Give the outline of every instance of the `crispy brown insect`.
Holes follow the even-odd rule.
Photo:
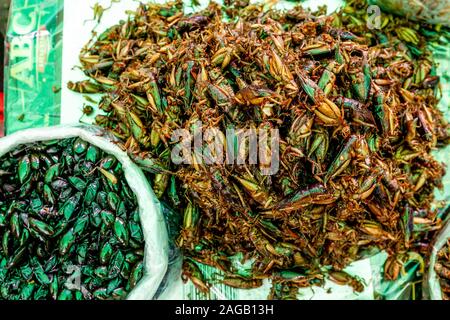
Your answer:
[[[97,123],[107,128],[124,142],[120,145],[136,158],[152,175],[155,192],[161,202],[172,205],[177,212],[184,212],[184,223],[175,239],[190,262],[184,265],[185,275],[202,291],[209,290],[206,282],[191,261],[217,266],[232,285],[257,286],[262,279],[286,270],[308,270],[307,280],[290,281],[288,286],[311,285],[308,277],[323,275],[319,266],[328,265],[340,271],[367,249],[375,247],[390,254],[385,270],[387,279],[395,279],[401,274],[402,260],[397,258],[409,250],[428,253],[413,244],[430,238],[440,225],[436,210],[432,209],[433,189],[440,186],[445,167],[431,156],[430,151],[449,144],[448,125],[438,108],[437,83],[433,58],[424,45],[427,39],[406,20],[390,15],[383,16],[382,29],[368,30],[364,1],[349,1],[343,10],[328,16],[322,9],[314,14],[297,7],[287,11],[265,10],[262,5],[247,5],[248,1],[227,1],[225,8],[213,3],[202,11],[184,15],[181,1],[164,4],[141,4],[132,19],[114,26],[86,47],[80,55],[83,68],[91,80],[76,84],[70,82],[70,88],[80,92],[103,92],[100,108],[107,114],[97,116]],[[253,151],[249,144],[238,145],[238,139],[224,134],[230,129],[235,131],[273,129],[279,134],[279,168],[270,175],[263,174],[268,164],[261,161],[236,163],[237,153],[247,159]],[[193,139],[206,135],[210,129],[217,129],[216,137],[225,144],[222,151],[234,150],[234,157],[211,163],[207,161],[221,152],[202,147],[188,153],[189,164],[176,162],[170,156],[177,144],[170,139],[178,129],[186,129]],[[232,266],[231,256],[254,261],[250,274],[243,283]],[[340,279],[361,291],[358,281]],[[260,154],[267,156],[275,153],[268,145]]]

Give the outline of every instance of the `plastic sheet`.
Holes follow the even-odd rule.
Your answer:
[[[167,246],[168,242],[164,219],[160,208],[155,196],[142,171],[129,158],[126,153],[113,143],[116,139],[99,128],[92,126],[58,126],[49,128],[33,129],[21,131],[3,138],[0,141],[0,157],[20,144],[42,141],[75,137],[79,137],[93,145],[97,146],[105,152],[115,156],[117,160],[121,162],[128,184],[135,194],[138,202],[140,215],[145,241],[145,251],[144,260],[145,270],[144,275],[137,285],[128,295],[126,299],[152,299],[156,292],[167,269],[168,250]]]
[[[376,295],[376,290],[379,286],[379,278],[373,276],[379,274],[386,259],[387,255],[384,253],[379,253],[370,257],[354,262],[345,269],[346,272],[360,280],[364,285],[364,291],[359,293],[354,291],[352,287],[346,285],[342,286],[326,278],[324,286],[313,286],[305,288],[300,288],[297,295],[297,299],[306,300],[368,300],[375,299]],[[172,300],[178,299],[201,300],[207,299],[220,300],[245,300],[249,299],[264,300],[268,298],[272,285],[269,280],[265,280],[262,287],[251,289],[237,289],[226,286],[220,283],[221,274],[219,270],[205,265],[198,265],[205,277],[212,285],[209,294],[204,294],[198,291],[190,282],[183,284],[181,277],[181,268],[176,272],[175,267],[182,267],[174,264],[172,268],[170,281],[165,289],[158,298]]]
[[[271,286],[267,280],[261,288],[246,290],[238,290],[220,284],[220,272],[208,266],[198,265],[204,274],[213,284],[210,295],[201,294],[190,282],[184,284],[181,279],[182,256],[175,243],[180,225],[181,214],[172,210],[163,203],[159,202],[151,191],[148,203],[164,215],[169,236],[169,242],[161,236],[154,238],[154,255],[162,254],[160,257],[166,257],[165,265],[170,265],[166,273],[159,274],[161,283],[158,290],[152,285],[144,289],[149,291],[144,296],[137,294],[129,297],[151,297],[155,291],[155,298],[162,299],[267,299]],[[414,294],[415,286],[414,282],[418,280],[420,268],[418,263],[413,261],[406,264],[404,272],[397,281],[386,281],[383,277],[383,266],[387,256],[385,252],[371,253],[367,258],[354,262],[345,269],[349,274],[359,277],[364,284],[365,290],[361,293],[355,293],[350,286],[341,286],[327,280],[323,287],[312,287],[301,289],[297,297],[301,299],[408,299]],[[10,122],[7,129],[9,133],[22,128],[48,125],[59,120],[60,108],[58,96],[51,92],[47,83],[44,89],[36,88],[31,92],[21,96],[15,92],[15,88],[9,89],[7,116]],[[441,77],[443,97],[440,106],[449,118],[449,81],[444,77],[449,67],[450,56],[447,48],[440,60],[441,65],[437,71]],[[341,5],[343,1],[305,1],[301,4],[315,8],[323,4],[327,4],[329,13]],[[158,218],[151,230],[157,232],[167,232],[163,220]],[[384,10],[393,10],[383,6],[382,3],[409,3],[405,0],[386,1],[380,0],[371,0],[372,3],[377,4]],[[62,0],[34,0],[29,3],[45,3],[61,6]],[[436,156],[439,161],[448,161],[448,148],[439,152]],[[289,8],[296,4],[295,2],[278,1],[276,8]],[[449,197],[447,192],[437,193],[438,199],[447,201]],[[198,8],[188,7],[186,11],[191,12],[205,6],[208,1],[201,1],[202,5]],[[165,267],[160,260],[155,267],[158,272],[162,271]],[[23,110],[31,110],[21,122],[17,120],[23,114]],[[449,175],[445,175],[444,184],[449,185]],[[432,1],[413,1],[417,3],[423,5]],[[39,110],[37,118],[33,119],[35,110]],[[406,12],[396,9],[395,13],[401,14]],[[13,0],[16,5],[24,0]],[[406,14],[413,19],[414,17],[411,12]],[[10,28],[10,40],[14,36]],[[72,117],[74,122],[78,121],[78,117]],[[445,8],[441,14],[448,14]],[[448,5],[448,1],[438,1],[443,3]],[[61,108],[71,108],[68,104]],[[130,5],[136,2],[129,0]],[[49,111],[48,106],[55,109]],[[448,17],[444,23],[450,21]],[[435,22],[428,19],[427,22]],[[61,71],[55,70],[55,74]]]

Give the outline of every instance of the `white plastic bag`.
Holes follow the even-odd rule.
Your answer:
[[[369,3],[373,5],[379,5],[383,10],[402,16],[404,16],[411,20],[424,22],[432,24],[441,24],[449,26],[450,24],[450,2],[447,0],[370,0]]]
[[[435,271],[435,265],[437,257],[437,254],[441,248],[445,245],[450,237],[450,220],[448,220],[444,228],[440,232],[437,236],[435,241],[432,247],[432,251],[427,274],[424,278],[424,298],[432,300],[442,300],[442,296],[441,289],[438,276]]]
[[[117,139],[100,128],[94,126],[76,125],[74,126],[59,126],[44,128],[24,130],[0,139],[0,157],[12,150],[19,145],[40,141],[78,137],[116,157],[121,164],[128,184],[135,194],[138,202],[141,222],[145,240],[145,245],[144,264],[145,270],[144,275],[135,288],[128,294],[127,299],[137,300],[152,299],[154,296],[166,272],[168,263],[168,241],[166,228],[160,205],[155,196],[145,176],[139,167],[132,162],[126,153],[113,143]]]

